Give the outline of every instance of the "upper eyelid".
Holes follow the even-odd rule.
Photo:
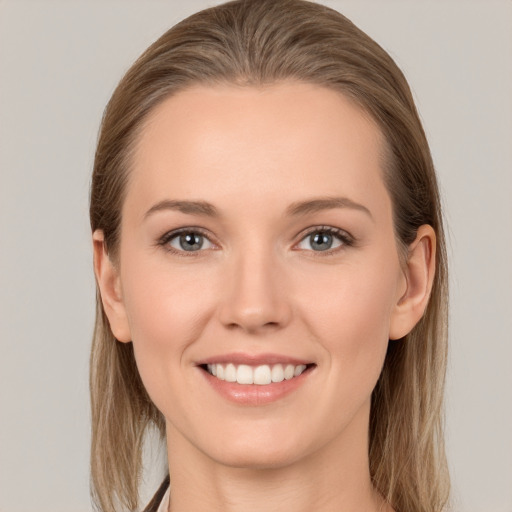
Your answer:
[[[160,237],[159,236],[159,241],[168,241],[177,236],[183,233],[197,233],[208,238],[208,240],[212,241],[208,233],[204,228],[193,226],[185,226],[187,227],[177,228],[169,231],[165,233]]]
[[[344,235],[352,239],[353,237],[349,232],[343,229],[332,226],[324,225],[316,225],[305,229],[298,236],[302,237],[301,239],[310,234],[316,232],[320,232],[325,231],[330,232],[335,234]]]
[[[343,229],[332,226],[320,225],[307,228],[298,236],[300,237],[298,243],[305,239],[307,237],[316,232],[328,232],[328,233],[338,237],[345,245],[353,245],[356,241],[355,237],[347,231]],[[320,251],[313,251],[316,252],[322,252]]]

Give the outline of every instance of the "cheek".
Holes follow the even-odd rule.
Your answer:
[[[322,341],[323,347],[335,374],[346,381],[359,382],[367,381],[372,388],[380,373],[388,345],[390,320],[396,298],[396,288],[400,271],[398,260],[390,259],[387,262],[381,259],[370,264],[339,266],[335,271],[317,272],[314,279],[304,288],[310,291],[303,293],[304,300],[301,305],[302,315],[317,339]]]
[[[162,349],[186,345],[200,330],[201,311],[205,308],[203,289],[205,282],[209,282],[204,270],[195,265],[193,271],[187,268],[187,263],[170,265],[167,257],[149,250],[147,254],[136,247],[126,246],[121,274],[123,286],[123,299],[126,308],[133,340],[135,344],[143,344],[154,349],[160,345]]]
[[[124,258],[122,270],[123,297],[129,323],[137,366],[143,382],[153,401],[161,409],[162,399],[169,391],[167,384],[177,379],[182,368],[189,362],[184,356],[188,347],[199,337],[203,328],[206,305],[200,288],[201,276],[196,274],[197,280],[191,281],[191,275],[186,279],[183,272],[171,272],[166,268],[132,252],[132,256]],[[172,389],[179,390],[180,386],[176,382]]]

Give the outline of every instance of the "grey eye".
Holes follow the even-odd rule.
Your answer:
[[[211,248],[212,246],[211,242],[203,235],[196,232],[191,231],[189,232],[183,232],[171,238],[168,243],[174,249],[179,251],[194,252],[203,249]]]
[[[332,246],[334,241],[334,237],[330,234],[326,233],[317,233],[310,236],[312,249],[319,250],[321,251],[330,249]]]
[[[342,236],[327,230],[317,230],[310,233],[299,243],[298,247],[302,249],[311,250],[318,252],[334,249],[343,245],[346,243]]]

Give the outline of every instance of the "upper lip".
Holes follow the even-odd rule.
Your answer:
[[[251,354],[237,352],[233,353],[218,355],[206,358],[197,362],[197,366],[211,364],[224,364],[231,363],[239,365],[239,364],[243,364],[251,366],[280,364],[305,365],[312,364],[312,361],[273,353]]]

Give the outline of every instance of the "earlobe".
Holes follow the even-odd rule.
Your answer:
[[[436,235],[431,225],[422,225],[418,230],[416,240],[410,245],[404,275],[406,284],[405,292],[399,294],[391,316],[389,339],[400,339],[410,332],[419,321],[423,315],[428,303],[433,283],[435,271],[436,245]]]
[[[120,284],[120,279],[118,271],[112,262],[105,248],[103,232],[97,229],[93,234],[94,269],[97,283],[99,288],[103,307],[108,318],[112,332],[117,340],[121,342],[131,342],[131,336]]]

